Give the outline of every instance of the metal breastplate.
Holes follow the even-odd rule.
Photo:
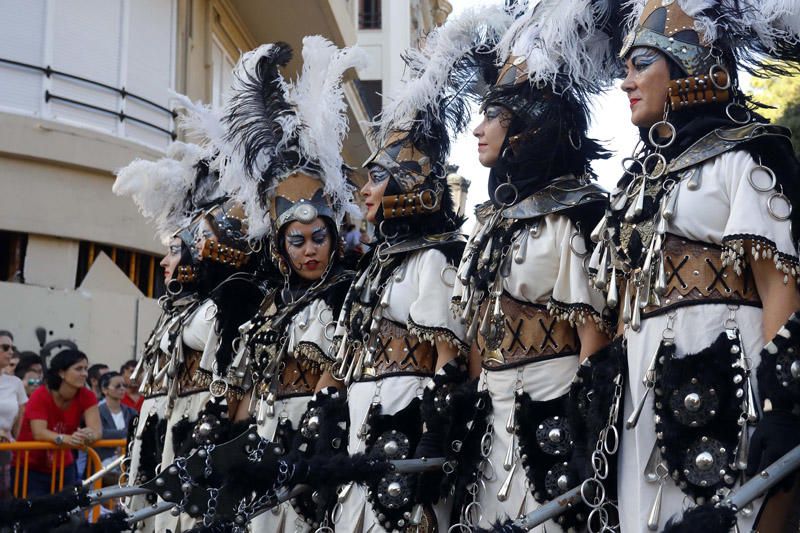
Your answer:
[[[580,354],[580,342],[576,330],[568,321],[560,320],[549,312],[545,305],[528,303],[517,300],[504,292],[500,298],[500,303],[503,316],[504,332],[499,348],[495,350],[488,349],[483,335],[478,333],[475,342],[483,361],[484,368],[491,370],[499,370],[515,367],[536,360],[543,360]],[[485,301],[480,312],[482,316],[485,312]]]

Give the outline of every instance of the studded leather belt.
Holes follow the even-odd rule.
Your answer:
[[[667,279],[666,290],[659,303],[651,303],[643,309],[643,317],[659,314],[676,307],[691,305],[719,303],[761,307],[761,301],[756,288],[752,272],[749,268],[744,269],[741,276],[736,274],[731,266],[723,266],[721,257],[722,247],[713,244],[691,240],[667,233],[664,245],[665,272]]]
[[[297,359],[293,357],[288,357],[283,364],[284,365],[278,385],[277,395],[278,399],[296,396],[309,395],[314,393],[321,374],[317,369],[311,367],[305,368],[299,364]]]
[[[499,348],[495,350],[488,349],[484,337],[478,333],[475,343],[482,356],[482,366],[488,370],[500,370],[515,367],[537,360],[544,360],[580,354],[580,342],[576,330],[568,321],[560,320],[549,312],[545,305],[535,304],[520,301],[503,292],[499,300],[503,316],[504,332]],[[482,317],[489,302],[485,302],[480,309]]]
[[[208,390],[208,384],[198,377],[198,370],[200,367],[200,361],[202,356],[202,352],[185,348],[184,351],[184,363],[180,367],[177,378],[179,380],[178,385],[178,396],[184,396]]]
[[[411,334],[405,326],[391,320],[383,319],[379,325],[375,340],[375,349],[372,366],[365,366],[361,380],[375,379],[389,375],[402,375],[406,374],[427,376],[433,375],[436,361],[436,352],[431,342],[422,340]]]

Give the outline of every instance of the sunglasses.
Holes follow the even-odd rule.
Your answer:
[[[32,378],[27,380],[27,385],[29,386],[33,386],[40,385],[42,381],[41,379]]]
[[[8,352],[12,351],[13,345],[9,344],[0,344],[0,351]]]

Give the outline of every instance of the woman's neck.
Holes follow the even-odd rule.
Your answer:
[[[69,385],[63,382],[55,392],[56,396],[63,402],[68,402],[72,400],[76,396],[78,389]]]
[[[121,410],[121,402],[119,399],[113,398],[109,395],[105,396],[107,406],[111,412],[116,413]]]

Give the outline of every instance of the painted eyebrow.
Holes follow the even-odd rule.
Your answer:
[[[656,62],[660,58],[660,54],[654,50],[651,50],[647,48],[640,48],[633,51],[630,58],[633,65],[648,66]]]

